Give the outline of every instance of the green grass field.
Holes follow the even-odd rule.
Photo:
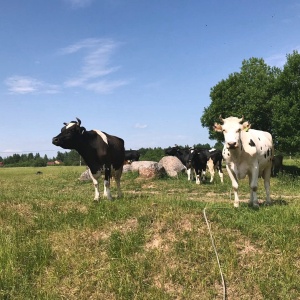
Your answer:
[[[274,202],[273,206],[261,206],[259,210],[248,209],[247,202],[249,195],[247,180],[241,181],[240,196],[242,202],[239,209],[234,209],[230,194],[230,184],[228,176],[224,175],[225,183],[221,184],[217,175],[214,184],[207,183],[200,186],[187,181],[186,175],[177,179],[165,178],[154,180],[142,180],[134,173],[125,173],[122,178],[123,198],[112,201],[103,200],[95,205],[93,201],[94,191],[91,182],[79,182],[77,178],[86,167],[47,167],[43,168],[0,168],[0,299],[138,299],[142,300],[183,299],[223,299],[223,288],[219,269],[207,226],[203,214],[205,208],[218,253],[226,285],[227,299],[300,299],[300,205],[299,201],[300,179],[297,175],[285,174],[271,180],[271,197]],[[263,182],[259,181],[259,199],[264,200]],[[112,196],[116,195],[115,185],[112,181]],[[36,171],[42,171],[43,175],[36,175]],[[291,167],[295,162],[289,161]]]

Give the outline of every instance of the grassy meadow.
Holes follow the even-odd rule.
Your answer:
[[[188,182],[186,176],[148,180],[139,178],[136,173],[125,173],[122,178],[123,198],[112,201],[103,200],[98,203],[93,203],[94,191],[91,182],[79,182],[78,178],[86,167],[47,167],[43,168],[0,168],[0,299],[22,300],[27,299],[137,299],[141,300],[196,299],[225,299],[219,269],[207,226],[203,214],[204,207],[214,238],[226,285],[226,299],[300,299],[300,176],[287,173],[271,179],[271,190],[272,206],[261,206],[259,210],[249,209],[246,202],[249,196],[248,179],[241,181],[240,196],[242,202],[239,209],[234,209],[230,193],[230,180],[225,172],[223,186],[217,174],[214,184],[207,183],[199,186],[192,182]],[[265,197],[263,183],[260,179],[258,193],[261,200]],[[299,162],[290,160],[284,163],[291,169]],[[116,195],[115,185],[112,181],[112,196]],[[42,175],[36,175],[36,171],[41,171]],[[100,187],[103,192],[102,181]]]

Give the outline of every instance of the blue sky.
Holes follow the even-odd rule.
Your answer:
[[[0,156],[4,157],[16,153],[38,152],[52,157],[64,150],[51,144],[52,137],[58,134],[64,123],[79,117],[87,130],[98,129],[123,138],[127,149],[138,149],[142,147],[166,147],[175,145],[216,144],[208,138],[208,130],[201,127],[200,118],[205,108],[210,105],[210,89],[233,72],[239,72],[243,60],[253,57],[263,58],[268,65],[282,67],[286,60],[286,55],[300,49],[300,4],[298,0],[273,1],[241,0],[192,0],[188,1],[166,0],[64,0],[39,1],[10,0],[0,2],[0,58],[1,62],[0,75],[1,135]]]

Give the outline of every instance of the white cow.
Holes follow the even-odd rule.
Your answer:
[[[243,117],[240,119],[235,117],[231,117],[224,119],[220,115],[220,119],[223,125],[215,123],[214,128],[215,131],[223,132],[225,141],[223,152],[223,157],[226,163],[226,168],[232,182],[232,186],[234,191],[234,207],[239,207],[238,186],[238,180],[244,178],[247,174],[249,178],[250,196],[249,205],[253,205],[256,209],[258,205],[257,193],[258,177],[262,177],[264,180],[264,185],[266,193],[266,204],[270,204],[270,181],[272,164],[272,160],[274,153],[272,138],[271,134],[267,132],[258,130],[250,129],[251,125],[247,122],[242,123],[243,121]]]

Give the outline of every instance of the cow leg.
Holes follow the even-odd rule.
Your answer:
[[[204,169],[205,170],[201,170],[201,181],[204,182],[206,181],[206,170]]]
[[[191,168],[187,169],[188,181],[192,180],[191,179],[191,169],[189,169]]]
[[[249,177],[250,195],[249,206],[254,206],[252,207],[257,208],[259,207],[257,195],[258,174],[258,164],[252,168],[252,170],[251,174],[248,175]]]
[[[214,172],[215,174],[214,169],[214,164],[212,159],[210,158],[207,163],[208,168],[210,173],[211,178],[210,181],[212,183],[214,179]]]
[[[107,199],[112,200],[112,198],[110,190],[110,185],[111,171],[111,167],[106,167],[105,170],[104,188],[104,197],[107,197]]]
[[[221,170],[217,171],[219,172],[219,176],[222,184],[223,182],[224,184],[224,175],[222,171]]]
[[[100,177],[101,173],[102,172],[98,172],[94,174],[93,175],[90,169],[89,170],[89,174],[92,180],[95,190],[95,194],[94,201],[99,201],[99,185],[98,178]]]
[[[271,167],[265,169],[262,176],[264,180],[264,185],[266,193],[266,205],[270,205],[271,204],[270,191],[270,183],[271,171]]]
[[[194,172],[195,172],[193,168],[189,168],[187,169],[188,181],[193,181],[194,177]]]
[[[201,176],[200,172],[201,174],[201,170],[195,169],[196,184],[201,184],[201,180],[202,180]]]
[[[122,197],[122,193],[120,185],[121,175],[122,177],[123,166],[121,166],[121,168],[115,171],[115,179],[117,187],[118,195],[119,198]]]
[[[239,206],[238,188],[238,182],[237,178],[235,174],[230,168],[227,164],[226,167],[227,171],[232,183],[232,186],[234,194],[234,207],[238,208]]]
[[[221,182],[222,183],[224,183],[224,178],[223,180],[224,175],[222,169],[222,160],[219,160],[218,163],[218,168],[217,166],[219,175]]]

